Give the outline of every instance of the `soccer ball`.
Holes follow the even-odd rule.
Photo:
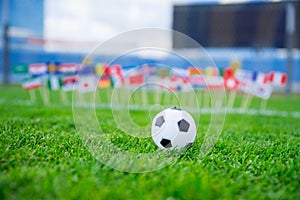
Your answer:
[[[175,149],[179,150],[183,148],[187,148],[191,146],[195,140],[196,134],[196,126],[194,121],[191,115],[185,111],[175,107],[176,108],[169,108],[162,111],[156,115],[152,122],[152,129],[151,127],[152,138],[157,146],[162,149]]]

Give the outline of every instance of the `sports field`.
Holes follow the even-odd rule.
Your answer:
[[[200,159],[198,150],[201,145],[201,131],[207,129],[211,115],[207,114],[201,114],[200,128],[194,145],[181,156],[176,162],[157,171],[142,173],[128,173],[112,169],[95,159],[85,147],[76,131],[73,116],[71,103],[64,105],[59,102],[59,93],[52,93],[50,104],[46,107],[38,97],[36,103],[29,103],[29,95],[18,86],[0,87],[0,199],[158,199],[300,199],[300,95],[283,96],[275,94],[269,101],[267,107],[268,112],[249,112],[244,114],[236,112],[227,112],[224,127],[216,145],[209,153]],[[156,149],[150,138],[142,139],[133,139],[129,136],[119,136],[108,108],[98,108],[97,113],[101,118],[102,130],[111,135],[113,142],[121,148],[136,152],[148,152]],[[140,111],[131,111],[131,116],[141,123],[148,123]],[[259,99],[254,99],[249,107],[257,109],[261,106]]]

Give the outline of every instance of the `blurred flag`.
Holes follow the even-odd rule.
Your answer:
[[[204,76],[206,84],[206,88],[209,89],[220,89],[224,87],[224,85],[223,78],[219,76],[206,76],[208,75]]]
[[[195,76],[196,75],[188,77],[188,80],[192,87],[196,89],[205,89],[206,87],[206,85],[204,77],[199,75]]]
[[[61,65],[60,63],[59,69],[58,67],[60,73],[63,74],[74,74],[78,71],[79,67],[79,65],[75,63],[62,63]]]
[[[129,75],[128,79],[129,83],[129,86],[136,86],[143,85],[145,82],[143,73],[136,73],[138,74]]]
[[[203,70],[199,68],[195,67],[191,67],[193,66],[189,67],[188,68],[188,75],[203,75]]]
[[[47,63],[48,66],[48,70],[49,74],[53,74],[57,72],[58,70],[58,63],[56,62],[50,61],[52,62]]]
[[[189,71],[187,69],[179,68],[174,67],[173,69],[172,67],[172,74],[173,76],[188,77],[189,75]]]
[[[230,65],[233,70],[234,71],[235,71],[241,67],[241,64],[239,60],[232,60],[230,64]]]
[[[224,84],[225,89],[232,90],[237,90],[239,85],[239,81],[234,77],[234,70],[231,68],[226,68],[223,70],[223,74]]]
[[[118,88],[124,86],[125,83],[124,78],[123,76],[118,74],[119,75],[112,75],[111,78],[112,86],[116,88]]]
[[[93,75],[88,75],[86,76],[80,76],[78,80],[77,86],[77,90],[82,93],[91,92],[95,91],[95,90],[97,86],[97,80],[95,76]]]
[[[124,79],[122,72],[122,66],[120,65],[110,65],[105,68],[104,75],[107,75],[111,77],[112,86],[116,88],[123,86],[125,84]]]
[[[40,76],[46,74],[47,72],[48,67],[47,66],[45,63],[36,63],[34,64],[30,64],[28,68],[28,71],[30,75],[35,76]]]
[[[141,72],[146,76],[152,76],[156,74],[156,67],[154,66],[150,66],[147,64],[143,65],[141,68]]]
[[[77,75],[65,75],[61,77],[62,85],[62,89],[65,91],[73,91],[78,81],[78,79]]]
[[[256,72],[256,76],[252,87],[252,93],[253,95],[264,99],[268,99],[271,96],[272,92],[271,78],[270,74],[266,74],[261,72]]]
[[[97,63],[95,66],[95,71],[96,75],[100,76],[104,75],[105,67],[106,69],[106,64],[102,63]]]
[[[187,77],[183,77],[178,75],[176,76],[174,76],[170,77],[169,85],[169,89],[175,91],[188,91],[190,88],[188,86],[189,81],[188,83],[188,79]]]
[[[235,77],[239,83],[239,85],[238,89],[246,93],[253,94],[253,91],[255,83],[257,76],[257,72],[241,69],[237,69],[234,74]]]
[[[106,67],[104,71],[104,75],[108,75],[110,76],[117,75],[121,75],[122,73],[122,66],[120,65],[115,64],[117,65],[110,65]]]
[[[241,82],[246,81],[254,82],[256,80],[257,72],[241,69],[237,69],[235,72],[235,76],[237,79],[237,80]]]
[[[102,75],[99,80],[98,83],[98,87],[101,88],[108,88],[112,86],[111,78],[108,76],[104,76]]]
[[[224,85],[225,89],[232,90],[237,90],[239,85],[239,81],[233,77],[226,77],[228,78],[224,78]]]
[[[267,74],[260,72],[256,72],[256,78],[255,83],[258,84],[270,84],[272,81],[272,77],[270,73],[268,74]]]
[[[226,68],[224,69],[223,69],[222,73],[224,78],[234,77],[234,71],[235,73],[234,69],[230,68]]]
[[[77,75],[64,75],[66,76],[62,76],[62,83],[64,84],[73,83],[71,84],[77,83],[78,79]]]
[[[214,76],[218,76],[219,75],[218,68],[216,67],[206,67],[205,70],[205,75],[207,76],[211,76],[209,77]]]
[[[18,64],[14,65],[13,66],[13,73],[16,74],[27,74],[28,72],[28,65],[23,63]]]
[[[170,76],[171,72],[170,74],[170,69],[166,68],[159,68],[158,70],[157,68],[156,75],[159,76],[161,78],[165,78]]]
[[[286,73],[280,72],[271,72],[270,74],[270,78],[272,85],[277,86],[284,87],[287,83],[288,77]]]
[[[62,86],[62,80],[56,75],[49,75],[48,80],[48,88],[51,90],[59,90]]]
[[[181,85],[180,81],[180,77],[175,75],[171,77],[170,76],[169,85],[170,86],[168,86],[170,90],[175,91],[180,90],[180,83]]]
[[[42,86],[42,79],[38,77],[34,78],[29,78],[22,81],[22,85],[23,89],[29,91],[27,90],[31,90],[39,88]]]
[[[252,95],[265,99],[271,98],[270,97],[272,93],[272,88],[271,84],[254,84],[252,88],[251,94],[254,94]]]
[[[77,73],[80,75],[84,76],[88,76],[92,74],[95,74],[95,69],[93,65],[89,65],[85,64],[86,65],[78,65],[77,68]]]

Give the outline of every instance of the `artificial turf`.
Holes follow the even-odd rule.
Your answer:
[[[141,173],[134,173],[124,172],[110,168],[95,158],[86,147],[78,134],[74,122],[72,108],[69,104],[64,105],[57,101],[44,106],[39,96],[36,103],[28,103],[29,95],[18,86],[0,86],[0,199],[168,199],[300,199],[300,193],[300,95],[275,95],[269,100],[267,109],[272,110],[283,111],[288,114],[276,115],[227,113],[222,133],[214,147],[204,157],[199,157],[199,150],[202,140],[201,134],[208,128],[211,115],[203,113],[200,117],[200,126],[195,144],[182,155],[173,163],[159,170]],[[101,120],[102,131],[108,135],[113,143],[123,150],[134,152],[152,152],[157,148],[150,138],[140,139],[133,138],[118,131],[109,109],[105,108],[97,108],[97,114]],[[144,113],[140,111],[131,111],[130,115],[139,120],[139,123],[146,124],[148,119],[143,117]],[[259,108],[260,100],[254,99],[250,107]],[[53,99],[58,99],[60,93],[51,93]]]

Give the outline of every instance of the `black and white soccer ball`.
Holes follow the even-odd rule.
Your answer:
[[[179,150],[183,148],[187,148],[191,146],[195,140],[196,134],[196,126],[194,121],[191,115],[185,111],[175,107],[176,108],[169,108],[162,111],[156,115],[152,122],[152,127],[151,131],[153,140],[158,147],[162,149],[175,149]]]

